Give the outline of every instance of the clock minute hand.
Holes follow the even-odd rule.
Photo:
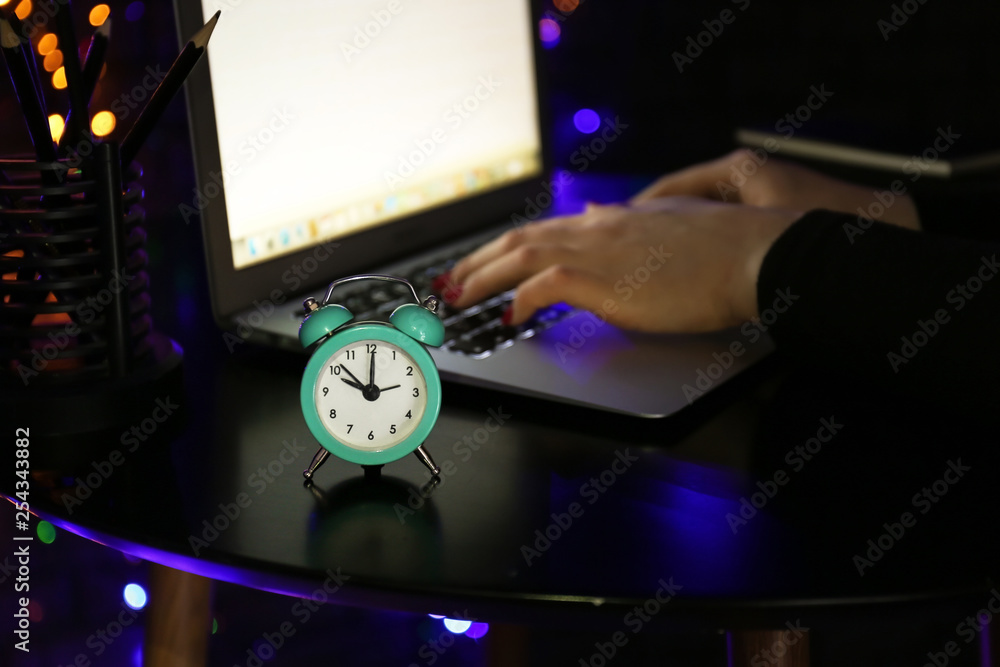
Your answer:
[[[345,378],[341,378],[343,382],[347,384],[352,387],[356,388],[363,391],[364,390],[364,386],[360,385],[360,384],[353,381]]]
[[[392,389],[400,387],[402,385],[396,384],[398,385],[393,385],[388,387],[382,388],[380,388],[380,392],[383,392]]]
[[[370,372],[369,385],[371,386],[375,386],[375,351],[373,350],[371,354],[370,368]]]

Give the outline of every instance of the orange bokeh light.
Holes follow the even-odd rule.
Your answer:
[[[575,10],[579,5],[579,0],[553,0],[554,5],[560,12],[569,13]]]
[[[66,76],[64,67],[60,67],[52,74],[52,84],[55,89],[65,89],[67,86]]]
[[[116,117],[112,112],[106,110],[96,113],[91,122],[91,129],[94,135],[101,137],[108,135],[114,130],[116,123]]]
[[[60,68],[63,64],[63,55],[61,50],[56,49],[46,55],[43,60],[43,68],[48,72],[53,72]]]
[[[110,7],[106,4],[101,3],[92,8],[89,14],[89,21],[92,26],[99,26],[103,24],[110,14]]]
[[[54,142],[58,143],[64,130],[65,122],[62,116],[56,113],[57,114],[50,114],[48,118],[51,136]]]
[[[37,48],[39,54],[43,56],[47,55],[58,47],[58,37],[53,33],[47,33],[39,40]]]
[[[31,0],[22,0],[15,9],[15,13],[18,18],[22,20],[26,19],[30,14],[32,10],[32,4]]]

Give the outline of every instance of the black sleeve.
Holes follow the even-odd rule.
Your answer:
[[[822,210],[809,212],[776,241],[763,261],[756,288],[762,316],[780,290],[792,293],[792,303],[769,327],[778,347],[799,360],[850,373],[859,379],[951,409],[993,420],[1000,402],[1000,244],[918,232],[876,222],[862,230],[857,217]]]

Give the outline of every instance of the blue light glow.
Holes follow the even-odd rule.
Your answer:
[[[125,17],[127,21],[134,22],[143,16],[145,10],[145,6],[142,0],[137,0],[128,5],[125,11]]]
[[[131,583],[125,586],[123,593],[124,600],[129,607],[136,610],[140,610],[144,608],[147,602],[147,596],[146,592],[140,584]]]
[[[474,622],[465,633],[466,636],[476,640],[486,635],[489,629],[488,623],[478,622]]]
[[[544,47],[549,48],[553,48],[559,43],[561,34],[561,29],[558,23],[551,19],[546,18],[539,21],[539,34]]]
[[[597,112],[591,109],[584,108],[577,111],[574,117],[574,124],[577,130],[586,134],[590,134],[596,131],[600,126],[600,117]]]
[[[445,618],[443,622],[446,629],[455,634],[461,634],[466,632],[471,627],[472,623],[471,621],[457,619]]]

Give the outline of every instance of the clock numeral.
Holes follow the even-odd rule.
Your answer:
[[[355,351],[353,350],[350,350],[346,351],[346,359],[349,360],[354,360],[355,358]]]
[[[341,374],[341,370],[339,366],[340,365],[336,366],[331,365],[330,368],[331,374],[339,376]]]
[[[418,397],[419,395],[419,389],[415,387],[414,386],[412,396],[414,397]]]
[[[411,411],[408,411],[405,416],[406,418],[410,419],[412,418]]]
[[[336,411],[335,409],[331,409],[329,414],[329,418],[331,419],[335,419],[336,417]]]
[[[368,435],[368,440],[374,440],[374,435],[373,431],[370,431]]]
[[[366,354],[370,354],[376,351],[377,345],[377,344],[372,343],[374,344],[366,344]]]
[[[394,349],[392,352],[392,360],[395,360],[396,358],[396,352]]]
[[[412,376],[413,374],[413,368],[412,366],[408,366],[406,375],[408,376]]]
[[[353,427],[353,424],[349,424],[347,425],[348,429],[348,434],[350,433]]]
[[[394,424],[390,426],[390,434],[395,434],[396,432],[396,425]]]
[[[323,387],[322,390],[323,396],[327,396],[329,392],[329,388],[327,387]]]

